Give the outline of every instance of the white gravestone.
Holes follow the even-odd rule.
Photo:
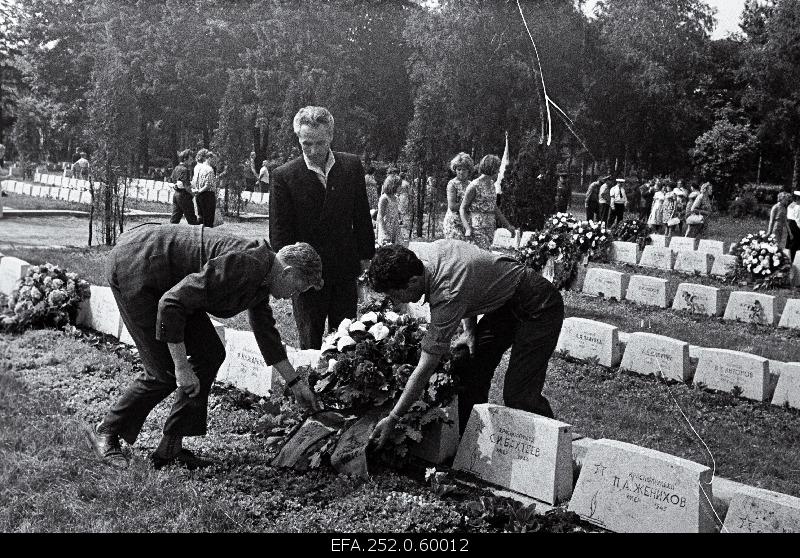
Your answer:
[[[752,488],[745,491],[738,492],[731,501],[724,522],[725,531],[731,533],[800,533],[800,498],[761,489]]]
[[[714,256],[710,253],[695,251],[682,250],[677,252],[676,258],[674,266],[674,270],[689,273],[699,273],[702,275],[708,275],[713,264]]]
[[[698,244],[697,251],[710,253],[716,257],[720,256],[725,255],[725,249],[724,242],[715,240],[705,239],[701,239]]]
[[[31,195],[34,197],[41,197],[41,186],[37,184],[33,184],[31,188]]]
[[[652,242],[650,245],[658,248],[662,248],[667,247],[667,240],[665,235],[655,234],[650,234],[649,236]]]
[[[786,304],[783,309],[779,323],[779,327],[785,328],[800,329],[800,299],[790,298],[792,299],[787,299]]]
[[[596,296],[602,296],[606,298],[613,298],[620,301],[624,298],[629,279],[629,274],[602,268],[597,268],[593,267],[588,269],[584,281],[582,291],[585,294]]]
[[[644,305],[655,306],[666,309],[669,305],[668,290],[668,280],[650,276],[642,275],[632,275],[626,291],[625,299],[629,301]]]
[[[765,325],[775,325],[775,296],[743,291],[731,292],[724,314],[723,319],[728,320],[732,320]]]
[[[69,201],[78,203],[80,200],[80,194],[81,194],[80,190],[74,189],[75,190],[70,190],[69,197]]]
[[[9,256],[3,256],[0,260],[0,292],[10,296],[12,292],[17,289],[17,281],[26,275],[30,266],[27,262],[18,258]]]
[[[158,191],[153,189],[147,189],[147,196],[145,200],[154,202],[158,201]]]
[[[564,320],[557,344],[557,350],[567,352],[569,356],[579,359],[588,359],[597,358],[600,365],[610,367],[619,364],[621,359],[619,343],[619,332],[617,327],[604,323],[582,318],[571,317]]]
[[[716,528],[712,505],[712,472],[709,467],[661,452],[614,440],[600,439],[590,445],[568,508],[590,522],[617,533],[698,533],[715,532]]]
[[[79,203],[84,204],[90,205],[92,203],[91,194],[90,192],[86,191],[82,191],[80,194]]]
[[[110,288],[101,286],[91,285],[90,290],[91,295],[88,301],[84,301],[81,306],[77,320],[77,324],[87,326],[102,333],[112,335],[119,338],[122,324],[121,318],[116,301]]]
[[[62,186],[59,190],[59,194],[58,199],[64,201],[68,201],[72,191],[70,188]]]
[[[694,378],[694,383],[702,383],[708,388],[727,392],[731,392],[736,385],[740,388],[742,397],[757,401],[767,401],[771,395],[770,391],[771,383],[768,359],[747,353],[723,349],[705,348],[700,355]]]
[[[704,314],[710,316],[718,316],[722,314],[722,306],[719,288],[689,283],[682,283],[678,286],[671,309],[679,311],[684,310],[694,314]]]
[[[254,394],[266,397],[271,394],[280,375],[271,367],[266,364],[252,332],[228,329],[225,333],[226,341],[226,357],[217,376],[217,380],[229,382],[237,387],[248,391]]]
[[[796,409],[800,409],[800,363],[782,363],[776,367],[779,374],[778,379],[771,402],[773,405],[780,406],[788,405],[788,406]],[[770,362],[771,370],[775,364]]]
[[[738,264],[738,259],[736,256],[726,255],[715,255],[714,262],[711,271],[711,275],[722,277],[732,276],[735,272]]]
[[[498,228],[495,232],[492,246],[494,247],[506,249],[517,249],[517,241],[516,237],[511,235],[510,231],[504,228]]]
[[[675,253],[669,248],[660,248],[652,246],[646,246],[639,261],[640,266],[660,269],[665,270],[672,270],[675,262]]]
[[[23,183],[22,190],[22,194],[25,195],[31,195],[32,184],[28,183]]]
[[[697,249],[697,239],[690,237],[675,236],[671,238],[669,244],[669,248],[675,252],[682,251],[693,251]]]
[[[640,255],[640,251],[636,242],[629,242],[613,241],[610,250],[610,260],[614,262],[637,265]]]
[[[157,196],[157,198],[158,202],[165,203],[170,203],[171,201],[171,192],[164,190],[159,190]]]
[[[641,374],[651,374],[687,383],[691,378],[689,359],[689,344],[685,342],[665,336],[642,332],[633,332],[628,340],[620,367]]]
[[[552,504],[557,504],[569,498],[572,488],[572,427],[568,424],[527,412],[491,404],[480,404],[473,407],[453,464],[453,469],[468,472],[486,481]]]

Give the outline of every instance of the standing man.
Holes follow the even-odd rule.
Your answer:
[[[256,166],[256,152],[254,151],[250,153],[249,158],[247,162],[249,170],[252,176],[253,184],[253,191],[255,192],[259,182],[259,170]]]
[[[302,150],[301,156],[273,170],[270,200],[270,239],[274,250],[298,242],[308,242],[322,258],[324,286],[320,291],[303,293],[293,298],[293,309],[302,349],[320,349],[327,317],[328,329],[336,328],[344,318],[355,318],[357,309],[357,277],[367,268],[375,250],[375,239],[365,186],[363,166],[356,155],[330,150],[334,132],[334,118],[325,107],[308,106],[299,110],[292,124]]]
[[[592,221],[599,221],[599,190],[606,177],[602,177],[588,186],[585,196],[585,205],[586,219]]]
[[[81,179],[88,180],[89,176],[89,171],[90,165],[85,152],[81,151],[79,159],[73,163],[72,168],[72,173],[73,177]]]
[[[617,178],[615,184],[611,188],[609,192],[611,203],[611,216],[607,224],[610,226],[623,222],[625,208],[628,202],[627,194],[625,188],[625,179]]]
[[[610,195],[610,191],[613,180],[609,175],[600,187],[598,196],[599,212],[599,221],[601,221],[608,225],[610,214],[610,204],[611,200]]]
[[[180,223],[181,218],[185,216],[187,223],[191,225],[198,225],[198,219],[195,213],[194,206],[194,196],[192,192],[191,181],[190,177],[191,173],[189,167],[192,154],[191,150],[187,149],[179,153],[179,164],[173,169],[170,180],[174,185],[173,205],[170,223],[175,224]]]
[[[194,169],[194,175],[191,183],[192,187],[196,193],[198,224],[202,224],[208,227],[213,227],[215,215],[216,201],[216,175],[211,163],[214,153],[204,148],[199,150],[196,156],[197,163]]]
[[[259,193],[269,193],[270,177],[268,167],[268,161],[263,159],[261,168],[258,175],[258,189]]]
[[[407,381],[402,394],[389,415],[377,424],[372,439],[382,446],[395,424],[419,398],[443,355],[449,351],[451,338],[461,323],[464,330],[464,340],[471,356],[466,364],[458,367],[463,390],[459,395],[459,426],[463,434],[473,405],[487,402],[493,373],[505,353],[511,347],[511,354],[503,385],[503,399],[506,406],[553,418],[553,412],[547,399],[541,393],[549,360],[556,347],[564,317],[564,306],[561,294],[550,282],[512,258],[486,251],[459,240],[440,240],[430,243],[418,243],[413,251],[397,244],[379,248],[369,268],[369,279],[375,291],[386,294],[395,302],[412,302],[424,297],[430,305],[431,319],[422,342],[419,362]]]

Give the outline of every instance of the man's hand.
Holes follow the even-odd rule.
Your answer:
[[[369,439],[369,445],[373,446],[376,450],[380,450],[387,442],[395,423],[394,419],[388,416],[379,421],[376,425]]]
[[[314,412],[322,410],[321,405],[316,398],[307,381],[302,380],[291,388],[292,393],[297,401],[303,408]]]
[[[185,366],[176,366],[176,370],[175,372],[177,385],[192,398],[197,396],[200,392],[200,382],[197,376],[187,362]]]

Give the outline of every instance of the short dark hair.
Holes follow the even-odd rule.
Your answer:
[[[401,245],[388,245],[378,248],[368,270],[368,275],[371,286],[377,292],[384,293],[390,290],[407,288],[412,277],[424,275],[424,267],[421,261],[413,251]]]
[[[479,164],[479,173],[489,176],[493,175],[499,171],[501,164],[500,158],[495,155],[485,155],[481,160]]]

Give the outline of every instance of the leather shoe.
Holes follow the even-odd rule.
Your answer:
[[[170,458],[166,458],[161,456],[156,453],[151,454],[150,459],[155,469],[160,469],[167,466],[175,465],[183,467],[189,470],[194,470],[212,465],[213,461],[199,457],[188,449],[182,448],[176,456]]]
[[[128,467],[129,462],[122,451],[118,434],[111,434],[99,433],[96,427],[84,425],[84,433],[91,448],[97,457],[105,463],[117,468],[124,469]]]

